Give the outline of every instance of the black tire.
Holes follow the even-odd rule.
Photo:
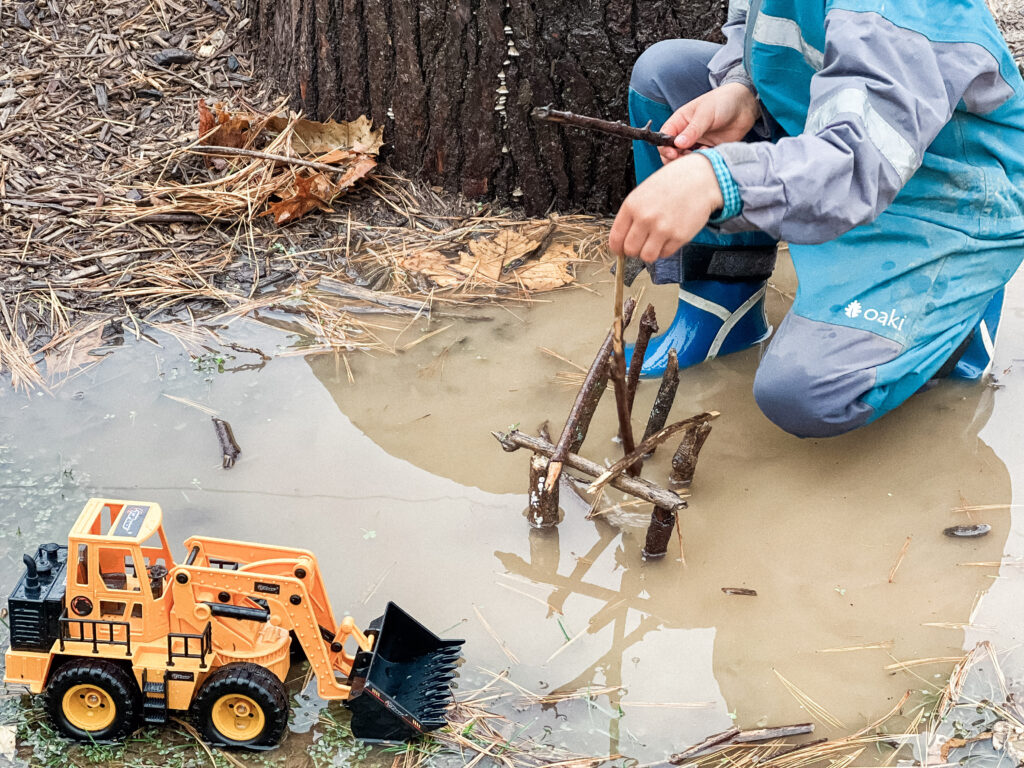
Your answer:
[[[65,663],[54,672],[47,686],[47,709],[56,728],[66,737],[80,741],[109,741],[122,739],[136,729],[141,711],[139,687],[129,671],[122,666],[108,660],[94,659],[90,660],[75,660]],[[91,727],[87,720],[95,720]],[[113,707],[113,715],[109,711],[109,707]]]
[[[194,700],[192,710],[198,728],[209,742],[218,746],[263,748],[275,746],[280,740],[287,726],[289,710],[288,698],[283,683],[267,669],[251,663],[231,663],[219,669],[208,677]],[[241,731],[241,736],[224,727],[223,715],[218,726],[217,712],[223,713],[225,707],[229,707],[233,697],[244,697],[247,708],[249,703],[255,704],[260,711],[244,715],[257,721],[261,714],[264,723],[253,732]]]

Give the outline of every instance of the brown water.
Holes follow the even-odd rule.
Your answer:
[[[397,356],[350,357],[354,383],[332,356],[277,358],[257,372],[197,372],[176,342],[131,344],[51,396],[4,393],[0,583],[13,585],[22,553],[43,540],[62,538],[88,494],[160,501],[172,541],[197,533],[309,547],[317,553],[338,612],[349,611],[364,625],[393,599],[439,633],[467,638],[462,687],[476,688],[504,668],[515,683],[538,693],[621,685],[594,700],[517,710],[499,700],[494,709],[576,751],[654,760],[724,728],[805,721],[809,717],[777,675],[785,677],[845,725],[819,728],[819,737],[853,731],[887,712],[904,691],[942,685],[951,665],[930,664],[899,672],[885,669],[896,660],[956,656],[965,643],[964,624],[1000,569],[961,565],[1024,552],[1009,507],[972,514],[953,510],[962,504],[1010,505],[1018,460],[1019,390],[1011,369],[1001,390],[947,382],[870,427],[834,441],[800,440],[783,434],[759,414],[749,389],[760,351],[750,350],[683,372],[673,419],[712,409],[721,412],[703,452],[680,537],[663,561],[646,563],[639,557],[650,508],[626,506],[588,522],[584,505],[564,497],[565,520],[555,532],[531,531],[523,518],[528,454],[505,454],[488,432],[518,424],[530,431],[547,418],[556,433],[575,393],[554,378],[571,367],[538,349],[545,346],[586,367],[610,320],[611,287],[606,274],[595,274],[588,290],[566,291],[529,307],[488,307],[489,322],[457,323]],[[967,639],[1017,640],[1020,569],[1007,563]],[[209,417],[162,395],[198,400],[231,423],[244,453],[234,469],[224,472]],[[611,394],[602,402],[583,453],[599,462],[619,456]],[[270,350],[295,344],[297,338],[245,321],[232,332],[243,342]],[[965,522],[988,522],[994,529],[984,540],[951,540],[941,529]],[[998,347],[1008,367],[1024,321],[1009,311]],[[773,323],[780,321],[793,280],[784,269],[769,297]],[[418,320],[402,332],[401,345],[453,322]],[[674,310],[674,291],[649,288],[665,325]],[[661,449],[644,475],[664,483],[671,451]],[[638,392],[637,414],[649,407],[657,385],[649,381]],[[722,587],[755,588],[757,597],[727,596]],[[908,536],[912,542],[891,584],[888,577]]]

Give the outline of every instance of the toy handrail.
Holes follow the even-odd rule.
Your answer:
[[[92,653],[97,654],[99,645],[124,645],[126,649],[126,656],[132,656],[130,623],[125,622],[102,620],[77,619],[68,617],[65,611],[59,619],[59,644],[61,652],[65,652],[65,641],[76,642],[92,642]],[[114,632],[117,627],[123,628],[125,637],[121,640],[114,637]],[[100,638],[97,627],[105,627],[107,631],[107,638]],[[78,628],[78,636],[74,637],[71,632],[72,624]],[[91,638],[86,636],[86,626],[91,628]]]
[[[208,622],[205,628],[201,634],[183,633],[169,633],[167,638],[168,656],[167,666],[174,666],[173,658],[196,658],[200,660],[200,668],[206,668],[207,664],[206,658],[212,651],[212,622]],[[175,651],[173,645],[175,639],[183,641],[184,647],[182,651]],[[199,648],[198,652],[190,650],[190,643],[193,639],[199,642]]]

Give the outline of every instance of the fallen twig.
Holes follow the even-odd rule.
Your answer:
[[[221,446],[222,454],[222,468],[227,469],[233,467],[236,460],[241,453],[241,450],[234,437],[232,429],[229,423],[224,420],[214,416],[210,419],[214,424],[216,433]]]

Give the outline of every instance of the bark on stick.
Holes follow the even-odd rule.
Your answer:
[[[627,375],[628,410],[632,413],[634,402],[645,354],[652,335],[658,332],[658,325],[653,305],[649,304],[640,319],[637,338]]]
[[[712,428],[710,423],[704,422],[693,426],[685,433],[672,460],[673,470],[671,476],[673,481],[687,486],[692,483],[700,452]]]
[[[212,421],[215,427],[216,434],[222,450],[222,467],[228,469],[232,467],[240,454],[241,450],[234,437],[232,428],[228,422],[216,417],[212,417]]]
[[[648,529],[643,553],[644,559],[655,559],[663,557],[666,553],[667,549],[676,520],[676,514],[672,510],[655,506],[652,512],[651,522]]]
[[[676,395],[679,383],[679,373],[676,350],[670,350],[668,364],[660,385],[643,437],[644,441],[662,429],[666,423]],[[652,448],[651,453],[656,449]]]
[[[535,454],[531,457],[530,468],[529,502],[528,519],[530,525],[536,528],[548,528],[553,527],[558,524],[559,502],[559,486],[557,482],[552,490],[547,489],[545,482],[547,474],[549,459],[541,455]]]
[[[631,454],[635,447],[627,389],[623,336],[624,327],[623,318],[623,301],[624,285],[623,278],[625,258],[623,254],[617,254],[615,287],[613,334],[613,350],[610,375],[615,385],[616,408],[619,424],[619,435],[625,456]],[[642,464],[638,463],[631,466],[627,471],[633,477],[639,476]]]
[[[620,121],[610,121],[565,111],[556,110],[549,106],[535,108],[530,115],[537,120],[558,123],[585,130],[595,131],[631,140],[636,140],[660,146],[674,146],[675,136],[653,131],[648,128],[639,128],[624,124]]]
[[[613,331],[610,330],[596,356],[577,395],[556,445],[548,470],[546,486],[549,490],[556,485],[566,456],[570,452],[575,453],[581,448],[598,404],[607,386],[609,368],[608,363],[613,344]],[[630,298],[623,309],[623,323],[628,325],[635,309],[635,300]]]

